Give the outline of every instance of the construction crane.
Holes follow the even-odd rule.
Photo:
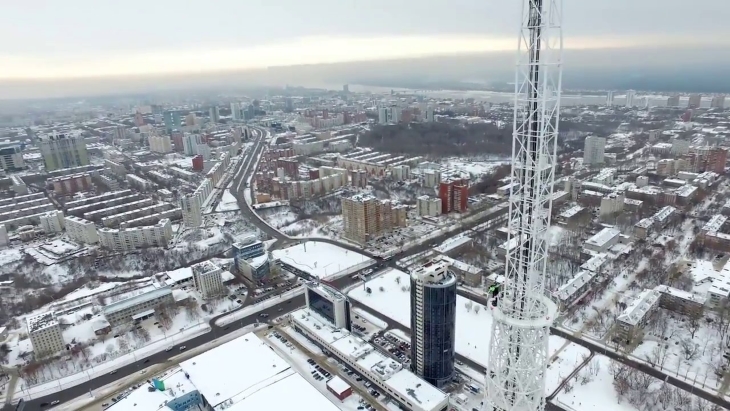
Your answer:
[[[546,295],[545,288],[547,249],[546,233],[549,226],[552,204],[551,197],[554,180],[560,103],[562,50],[562,0],[523,0],[515,88],[512,164],[511,177],[517,186],[511,193],[509,200],[509,230],[504,283],[501,288],[494,315],[489,350],[484,407],[486,411],[543,411],[545,407],[545,377],[548,354],[549,329],[557,312],[557,305]]]

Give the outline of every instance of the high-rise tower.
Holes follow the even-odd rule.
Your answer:
[[[455,358],[455,320],[456,316],[457,280],[455,274],[449,270],[449,263],[445,260],[436,258],[430,261],[411,272],[411,349],[412,371],[417,375],[436,387],[440,388],[453,379],[455,372],[454,364]]]
[[[486,382],[485,411],[543,411],[545,406],[545,377],[548,354],[549,329],[557,312],[557,306],[545,295],[545,280],[547,256],[546,232],[550,223],[552,189],[554,180],[560,101],[562,53],[562,0],[523,0],[522,27],[520,34],[515,90],[513,139],[512,180],[517,185],[511,192],[509,203],[509,227],[513,228],[508,237],[508,244],[515,244],[507,250],[505,278],[494,314]]]

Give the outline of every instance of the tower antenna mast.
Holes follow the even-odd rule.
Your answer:
[[[557,305],[545,294],[545,282],[548,245],[546,236],[550,221],[555,170],[561,87],[562,43],[562,0],[522,0],[521,27],[519,39],[515,86],[512,165],[511,173],[513,182],[518,184],[509,197],[509,220],[505,278],[494,314],[489,350],[489,360],[486,382],[485,411],[543,411],[545,407],[545,377],[548,354],[549,329],[557,312]]]

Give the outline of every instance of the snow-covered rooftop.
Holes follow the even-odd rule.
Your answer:
[[[576,295],[581,288],[592,281],[596,274],[595,272],[583,270],[578,273],[570,280],[567,283],[560,287],[556,293],[557,298],[558,298],[565,303],[570,304],[576,296]]]
[[[341,409],[330,401],[300,375],[292,371],[290,374],[269,385],[264,386],[232,405],[225,408],[226,411],[272,410],[325,411],[336,411]],[[250,372],[245,369],[245,373]]]
[[[104,307],[104,313],[107,314],[117,312],[125,309],[129,307],[137,305],[145,301],[147,301],[161,297],[167,294],[171,294],[172,290],[167,287],[162,287],[119,301],[108,305]]]
[[[143,410],[147,411],[162,410],[169,409],[164,405],[168,402],[192,392],[196,391],[196,388],[189,379],[186,378],[183,370],[179,368],[175,368],[163,377],[157,379],[163,382],[166,391],[160,391],[156,389],[152,392],[147,389],[152,386],[151,383],[145,383],[117,402],[113,404],[112,411],[139,411]]]
[[[590,238],[585,243],[598,247],[603,247],[607,243],[612,240],[620,234],[620,230],[614,228],[606,227]]]
[[[618,316],[617,320],[630,325],[635,325],[639,324],[646,314],[652,310],[656,305],[660,297],[660,292],[652,289],[644,289],[638,296],[623,312],[622,314]]]
[[[287,248],[272,251],[272,257],[297,269],[305,272],[315,277],[323,279],[349,274],[353,270],[359,269],[357,267],[371,264],[373,260],[363,255],[340,247],[329,243],[310,241],[309,241]]]
[[[31,333],[50,327],[59,325],[54,311],[41,313],[33,316],[30,316],[26,319],[27,323],[28,332]]]
[[[344,392],[351,387],[348,383],[338,376],[335,376],[327,382],[327,387],[331,389],[336,393],[340,394]]]
[[[459,237],[453,237],[446,240],[438,246],[433,249],[440,253],[447,253],[452,250],[461,246],[473,240],[468,236],[461,236]]]
[[[716,232],[720,231],[726,222],[728,217],[720,214],[715,215],[703,226],[702,231],[709,232]]]
[[[290,369],[289,364],[276,354],[255,334],[247,334],[236,339],[219,346],[190,359],[180,363],[181,368],[189,375],[190,379],[200,392],[214,406],[245,392],[252,395],[276,379],[277,375]]]
[[[166,273],[169,278],[176,283],[192,279],[193,275],[192,269],[189,267],[184,267],[175,270],[169,271]]]
[[[668,294],[689,301],[694,301],[700,304],[704,305],[706,301],[706,297],[665,285],[660,285],[654,288],[661,293]]]

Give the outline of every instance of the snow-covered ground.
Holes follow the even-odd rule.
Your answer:
[[[559,386],[589,355],[590,351],[584,347],[571,342],[566,345],[565,348],[559,351],[548,365],[548,370],[546,376],[546,395],[552,394]],[[551,342],[550,346],[551,350],[558,344],[553,341],[561,341],[565,342],[565,340],[556,336],[551,336]]]
[[[239,207],[236,198],[231,194],[230,190],[226,189],[223,194],[216,208],[216,212],[228,211],[232,211],[239,210]]]
[[[270,225],[275,228],[280,229],[278,228],[284,227],[292,223],[297,220],[298,216],[288,207],[279,207],[277,208],[260,210],[255,212]]]
[[[356,272],[356,271],[372,264],[373,260],[361,254],[328,243],[312,241],[308,241],[285,249],[273,250],[272,255],[273,259],[278,259],[282,262],[292,266],[297,269],[308,273],[313,276],[323,279],[333,279]]]
[[[277,296],[264,300],[257,304],[247,306],[239,310],[233,312],[216,320],[215,325],[222,326],[228,325],[251,315],[259,312],[276,305],[284,301],[304,294],[304,287],[301,286]]]

